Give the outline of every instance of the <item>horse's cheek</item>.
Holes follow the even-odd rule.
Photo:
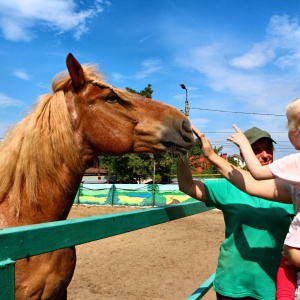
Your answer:
[[[95,155],[105,154],[120,155],[126,153],[131,147],[132,140],[128,139],[127,141],[128,135],[124,131],[124,125],[121,133],[112,128],[116,128],[110,123],[105,121],[105,119],[96,119],[90,114],[84,119],[89,120],[86,122],[81,122],[79,129],[79,134],[81,141],[82,145],[79,145],[80,148],[90,148]]]
[[[106,134],[103,138],[98,146],[101,151],[108,154],[119,155],[128,154],[126,153],[132,152],[133,142],[129,140],[123,136],[114,134],[108,135],[110,134]]]

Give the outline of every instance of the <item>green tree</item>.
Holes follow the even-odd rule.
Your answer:
[[[118,176],[121,180],[122,183],[136,183],[139,179],[143,179],[148,178],[149,174],[149,170],[151,163],[151,158],[146,154],[141,154],[137,155],[133,154],[128,154],[121,156],[116,156],[104,155],[100,157],[101,163],[101,167],[108,169],[108,176],[110,177],[113,175]]]
[[[147,98],[148,98],[152,99],[153,89],[152,91],[151,84],[148,84],[144,89],[139,92],[128,87],[126,87],[126,90],[132,93],[139,94]]]
[[[197,155],[198,156],[204,156],[203,153],[201,141],[198,138],[197,140],[196,138],[194,147],[190,150],[188,152],[189,157]]]
[[[233,156],[229,156],[227,159],[227,161],[234,165],[235,166],[241,168],[241,167],[238,161],[236,159],[235,160]],[[247,170],[247,167],[246,166],[241,169]]]
[[[197,138],[194,147],[188,152],[190,159],[190,165],[191,171],[194,173],[198,173],[197,168],[201,166],[202,172],[200,173],[205,174],[220,174],[214,165],[212,164],[205,158],[203,153],[201,141]],[[223,146],[219,146],[221,147],[215,147],[213,148],[214,152],[220,155],[223,148]]]
[[[154,160],[155,162],[155,183],[169,183],[171,179],[172,175],[176,173],[174,160],[167,154],[154,154],[153,159],[147,154],[128,154],[121,156],[115,156],[106,155],[100,156],[101,163],[101,168],[104,168],[108,170],[108,176],[111,177],[112,175],[120,177],[121,183],[135,183],[141,181],[139,180],[153,179],[154,167]]]

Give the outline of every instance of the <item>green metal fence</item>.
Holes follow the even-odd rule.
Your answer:
[[[195,201],[190,203],[143,209],[131,212],[125,212],[81,218],[63,221],[59,221],[11,228],[6,228],[0,231],[0,300],[10,300],[14,299],[15,281],[14,275],[15,271],[15,262],[20,259],[52,251],[97,240],[139,229],[186,217],[209,210],[203,202]],[[208,280],[195,291],[188,299],[190,300],[201,299],[211,286],[213,281],[213,275]]]

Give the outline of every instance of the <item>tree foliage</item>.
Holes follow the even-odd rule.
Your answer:
[[[155,183],[169,183],[173,174],[175,174],[175,167],[174,160],[167,154],[154,154],[152,159],[148,154],[129,154],[121,156],[116,156],[104,155],[100,157],[101,161],[101,167],[108,170],[108,176],[115,176],[119,177],[122,183],[136,183],[141,180],[152,179],[153,181],[154,173],[154,163],[155,165]]]
[[[229,156],[227,159],[227,161],[235,166],[236,166],[240,168],[241,168],[241,167],[238,160],[234,159],[234,158],[233,156]],[[247,166],[243,166],[245,167],[242,167],[242,169],[247,170]]]
[[[152,91],[151,84],[148,84],[144,89],[139,92],[128,87],[126,87],[126,90],[132,93],[139,94],[147,98],[148,98],[152,99],[153,89]]]
[[[188,152],[190,160],[190,167],[192,172],[195,173],[199,173],[199,169],[202,169],[201,173],[204,174],[219,174],[219,173],[215,166],[209,162],[209,160],[205,158],[203,153],[201,141],[198,139],[196,139],[196,142],[194,147]],[[221,147],[215,147],[213,148],[214,152],[220,155],[223,148],[223,146],[219,146]]]

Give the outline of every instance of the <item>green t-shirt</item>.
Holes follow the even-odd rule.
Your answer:
[[[276,275],[281,257],[282,246],[294,213],[293,205],[264,200],[256,197],[253,197],[239,190],[225,179],[209,179],[204,181],[207,201],[206,204],[210,207],[214,206],[223,212],[225,224],[225,238],[220,247],[220,251],[214,284],[214,290],[224,296],[237,298],[249,296],[257,299],[268,300],[275,300],[275,288]]]

